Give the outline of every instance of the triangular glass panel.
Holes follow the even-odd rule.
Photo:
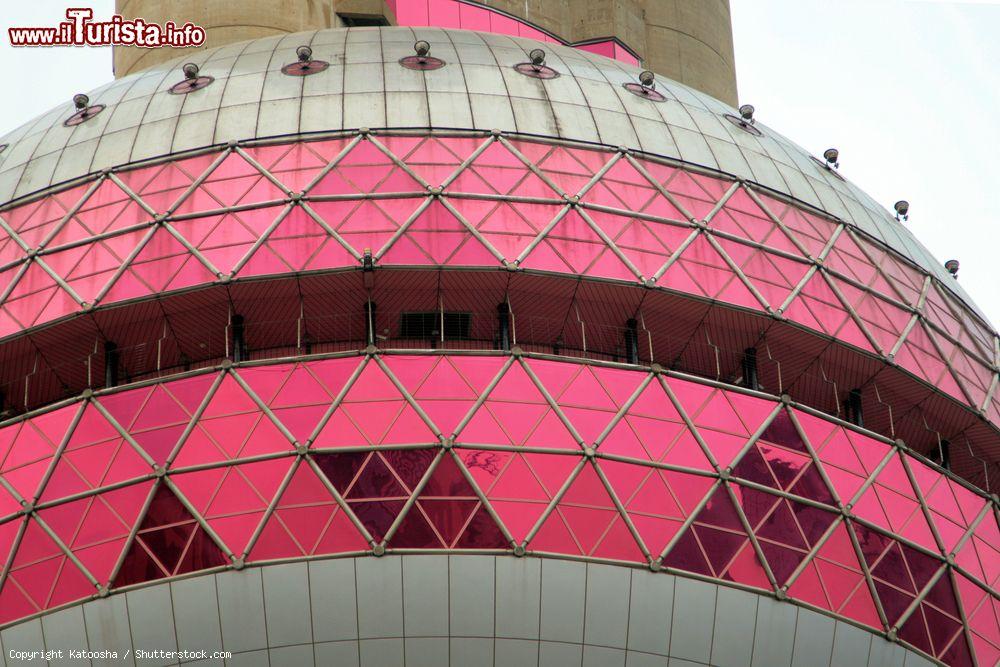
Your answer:
[[[114,583],[116,587],[158,579],[178,573],[186,561],[198,565],[198,569],[224,565],[228,560],[218,547],[211,541],[187,510],[166,485],[161,484],[157,489],[147,512],[116,576]]]

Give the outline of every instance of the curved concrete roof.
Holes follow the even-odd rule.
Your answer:
[[[586,51],[502,35],[432,28],[385,27],[322,30],[256,40],[204,51],[190,57],[215,83],[190,95],[170,95],[168,89],[183,78],[180,68],[186,57],[112,82],[89,93],[91,104],[107,105],[100,114],[79,125],[65,128],[63,121],[75,112],[67,90],[67,102],[0,138],[8,147],[0,153],[0,203],[103,168],[231,140],[365,127],[423,127],[501,130],[629,147],[727,172],[784,193],[850,222],[935,275],[974,308],[964,291],[913,234],[857,187],[825,168],[808,152],[759,122],[760,138],[727,121],[723,115],[736,113],[730,106],[676,82],[660,78],[656,89],[668,99],[660,104],[629,93],[622,84],[636,81],[639,69]],[[314,58],[328,61],[331,67],[316,76],[294,77],[281,74],[280,67],[295,60],[295,47],[310,43]],[[414,71],[399,66],[398,59],[412,53],[415,39],[429,40],[433,55],[448,63],[437,71]],[[519,74],[510,67],[527,60],[527,52],[541,45],[548,53],[547,64],[562,76],[544,81]]]

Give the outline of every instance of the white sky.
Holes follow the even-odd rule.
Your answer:
[[[1000,0],[731,0],[740,98],[757,106],[757,118],[819,156],[828,146],[840,148],[841,172],[889,209],[900,198],[911,202],[909,226],[941,262],[954,257],[961,262],[959,279],[966,290],[995,325],[1000,325],[1000,201],[995,208],[992,201],[1000,192]]]
[[[887,208],[900,198],[911,201],[910,227],[940,260],[959,258],[961,283],[992,321],[1000,325],[1000,197],[995,208],[991,201],[1000,189],[1000,0],[732,0],[740,101],[755,104],[758,118],[817,155],[833,145],[841,150],[841,171]],[[93,7],[96,17],[111,15],[114,0],[68,3],[64,0],[3,1],[0,23],[0,68],[8,94],[0,109],[0,135],[79,93],[112,79],[110,48],[12,49],[6,37],[7,26],[55,25],[69,5]]]

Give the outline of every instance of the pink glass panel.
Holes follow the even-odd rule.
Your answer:
[[[161,485],[157,489],[139,528],[136,539],[130,546],[114,583],[118,586],[152,580],[185,572],[189,572],[225,564],[226,557],[209,538],[183,505],[165,486]]]
[[[227,550],[254,560],[359,552],[370,548],[358,524],[390,548],[503,549],[527,541],[527,550],[643,562],[666,552],[666,565],[766,589],[770,588],[736,507],[749,523],[773,574],[783,583],[798,571],[789,595],[876,628],[880,623],[847,529],[838,514],[775,495],[784,490],[827,505],[834,501],[817,469],[822,465],[841,498],[850,497],[880,465],[879,475],[861,498],[871,497],[884,514],[873,518],[863,501],[852,512],[885,528],[882,532],[851,522],[886,614],[897,619],[942,564],[892,537],[896,533],[936,551],[932,535],[911,529],[923,514],[913,508],[917,498],[898,454],[884,464],[885,446],[808,415],[797,414],[809,447],[784,411],[779,414],[735,464],[735,455],[775,408],[770,402],[671,378],[670,387],[718,461],[734,467],[732,486],[738,505],[720,488],[702,450],[658,381],[649,382],[630,404],[645,373],[536,360],[525,361],[583,439],[597,444],[598,458],[590,463],[522,364],[513,364],[460,432],[456,448],[431,467],[440,450],[423,419],[398,419],[397,410],[411,406],[396,386],[398,381],[442,428],[451,432],[501,371],[503,357],[389,356],[384,360],[393,377],[371,360],[350,389],[343,391],[360,360],[348,359],[242,368],[237,372],[256,398],[229,374],[207,400],[212,374],[99,396],[102,407],[157,461],[165,461],[200,404],[206,403],[198,422],[178,451],[214,451],[212,460],[175,458],[169,479],[198,514],[193,516],[167,486],[144,479],[149,465],[93,405],[84,409],[72,433],[66,434],[80,408],[68,406],[4,428],[4,479],[31,498],[59,443],[67,442],[42,494],[39,515],[60,542],[31,526],[12,558],[11,575],[0,593],[12,618],[93,593],[93,586],[64,556],[70,549],[99,582],[136,583],[225,564]],[[959,665],[966,661],[953,593],[935,587],[902,632],[905,640]],[[914,460],[908,460],[943,538],[964,533],[980,516],[985,500]],[[361,439],[342,454],[316,452],[296,465],[289,440],[259,408],[262,402],[297,440],[306,441],[339,395],[344,399],[333,415],[343,414]],[[957,564],[988,586],[995,585],[1000,533],[989,516],[964,543]],[[959,580],[976,651],[989,656],[997,632],[984,620],[992,617]],[[22,519],[10,515],[0,526],[0,546],[9,549]],[[620,423],[599,443],[595,441],[626,404]],[[43,503],[82,491],[91,495],[51,506]],[[370,403],[386,414],[380,422],[365,411]],[[744,485],[742,479],[773,488],[770,494]],[[425,449],[398,449],[426,438]],[[941,530],[945,520],[961,523],[952,532]],[[692,472],[652,467],[660,461]],[[399,439],[379,446],[382,431]],[[214,530],[224,548],[205,533],[204,524]],[[407,515],[396,520],[421,484]],[[155,497],[145,516],[140,513],[151,492]],[[138,536],[129,544],[129,532],[138,523]]]
[[[761,194],[766,210],[739,188],[709,222],[729,262],[702,236],[693,239],[687,217],[705,218],[730,188],[723,180],[639,159],[642,169],[621,158],[594,184],[592,178],[615,157],[612,152],[512,140],[512,145],[546,177],[542,179],[515,154],[491,138],[379,136],[342,155],[350,138],[246,148],[251,157],[294,193],[319,180],[308,195],[348,195],[348,200],[308,202],[317,219],[296,204],[285,214],[287,193],[236,152],[209,171],[219,154],[210,154],[115,174],[153,211],[192,215],[150,232],[146,225],[151,215],[111,179],[76,186],[4,212],[5,219],[30,247],[49,239],[37,260],[2,271],[6,297],[0,308],[0,333],[10,334],[97,306],[215,282],[218,273],[244,278],[356,266],[365,249],[378,253],[382,264],[493,267],[523,257],[525,268],[602,277],[633,283],[668,267],[659,286],[760,311],[764,306],[729,266],[732,260],[772,309],[786,303],[808,267],[772,252],[818,255],[835,229],[833,223]],[[884,353],[894,348],[913,316],[893,302],[911,302],[923,279],[893,256],[850,232],[840,234],[825,263],[846,304],[817,272],[782,312],[790,320],[871,352],[870,336]],[[993,353],[990,332],[936,285],[929,292],[924,310],[929,322],[911,328],[894,359],[904,369],[979,410],[994,378],[984,359]],[[437,202],[415,217],[427,187],[447,183],[448,206]],[[563,196],[582,193],[581,202],[615,210],[585,209],[587,215],[564,211]],[[460,195],[539,198],[550,203],[483,200]],[[22,249],[8,240],[0,249],[10,261],[25,257]],[[275,205],[221,214],[219,207],[270,203]],[[459,166],[486,142],[486,149],[462,172]],[[362,195],[396,195],[403,192],[413,197],[362,199]],[[859,289],[839,276],[849,277],[885,298]],[[864,332],[847,312],[848,304],[858,311]],[[202,176],[205,181],[182,199],[191,184]],[[996,400],[987,407],[989,417],[997,416]],[[412,177],[397,162],[404,161],[418,176]],[[63,289],[54,276],[66,282],[76,298]],[[554,220],[558,220],[543,239],[539,235]],[[188,244],[206,260],[192,256]],[[744,241],[764,244],[758,250]]]
[[[674,567],[762,588],[771,588],[768,580],[731,501],[724,488],[718,487],[686,532],[682,534],[668,553],[664,562]]]
[[[395,14],[398,26],[433,26],[443,28],[453,28],[510,35],[541,41],[562,44],[568,44],[563,40],[552,36],[526,22],[487,7],[456,0],[390,0],[388,4]],[[580,49],[617,60],[633,66],[640,65],[638,59],[614,40],[608,40],[574,46]]]
[[[634,66],[638,66],[641,64],[639,59],[618,43],[612,40],[605,42],[597,42],[589,44],[582,44],[575,47],[584,50],[599,54],[628,64]]]
[[[749,450],[746,442],[776,407],[773,402],[670,378],[683,415],[654,379],[614,424],[644,374],[556,362],[525,361],[559,407],[557,411],[518,361],[472,415],[471,411],[504,362],[502,358],[389,356],[391,377],[372,360],[333,411],[331,406],[360,361],[349,359],[238,369],[254,396],[227,375],[192,429],[187,429],[214,378],[208,375],[98,397],[138,448],[90,405],[71,434],[74,405],[0,428],[0,474],[13,490],[0,493],[0,553],[15,541],[19,498],[43,502],[39,515],[63,543],[54,550],[33,532],[12,557],[17,564],[0,597],[21,616],[94,592],[89,580],[66,562],[64,550],[72,550],[95,578],[106,583],[124,549],[127,563],[116,586],[222,565],[224,549],[259,560],[363,551],[369,547],[359,525],[391,548],[508,548],[508,537],[534,551],[644,562],[663,553],[679,568],[764,588],[770,587],[737,512],[742,510],[772,572],[783,582],[801,569],[790,595],[872,626],[880,624],[841,523],[810,563],[805,560],[837,515],[776,495],[787,492],[829,506],[852,503],[853,524],[884,609],[900,615],[940,563],[892,538],[898,535],[932,552],[953,550],[979,517],[986,500],[916,462],[893,454],[867,488],[861,489],[889,453],[886,445],[808,415],[799,414],[809,448],[783,412]],[[730,185],[724,181],[642,161],[649,177],[621,159],[596,184],[587,185],[614,154],[517,140],[514,147],[546,175],[543,180],[502,144],[494,142],[458,178],[450,179],[483,139],[379,137],[378,141],[417,173],[415,179],[371,141],[362,141],[318,182],[311,195],[348,195],[347,199],[308,202],[319,222],[297,203],[276,226],[288,195],[239,155],[229,156],[176,210],[193,215],[149,232],[146,212],[111,181],[103,181],[75,215],[64,220],[88,187],[56,193],[3,214],[24,239],[53,239],[15,281],[20,265],[5,271],[4,331],[39,325],[82,308],[49,273],[62,277],[81,300],[93,304],[129,255],[136,256],[101,300],[102,304],[215,282],[215,272],[187,250],[191,244],[220,272],[252,277],[358,265],[357,255],[370,248],[383,264],[499,266],[498,257],[471,232],[472,227],[508,262],[525,255],[523,267],[636,282],[675,260],[659,284],[758,311],[763,307],[703,233],[675,257],[694,231],[686,218],[708,216]],[[708,223],[717,241],[773,308],[783,303],[804,274],[804,265],[769,251],[816,254],[833,232],[833,224],[769,199],[764,210],[740,189]],[[843,233],[829,258],[830,276],[882,349],[892,348],[913,315],[889,300],[912,302],[922,279],[897,259]],[[946,392],[982,401],[993,376],[969,352],[983,353],[983,333],[960,318],[955,303],[931,298],[933,314],[908,332],[896,362]],[[871,345],[818,272],[784,313],[789,319],[870,351]],[[291,191],[304,190],[349,143],[341,140],[247,149]],[[155,211],[167,211],[218,155],[125,172],[120,177]],[[956,612],[938,598],[921,605],[905,633],[910,642],[962,664]],[[172,481],[198,513],[165,520],[138,517],[149,488],[147,458],[169,468]],[[998,539],[995,523],[988,515],[955,556],[959,567],[989,588],[996,586]],[[457,463],[446,455],[390,536],[389,531],[429,469],[441,438],[455,433]],[[698,510],[718,477],[709,455],[722,469],[731,465],[737,506],[719,490]],[[301,464],[292,472],[294,444],[309,444],[322,475]],[[426,187],[448,182],[443,195],[418,214]],[[561,197],[582,192],[581,201],[608,210],[568,210]],[[973,631],[976,651],[989,653],[988,629]],[[486,200],[462,195],[541,198],[549,203]],[[268,202],[275,205],[222,214],[213,209]],[[505,24],[470,6],[468,20]],[[872,287],[883,299],[852,286],[839,275]],[[599,455],[585,464],[578,438]],[[24,251],[7,242],[0,250],[20,259]],[[130,526],[142,525],[139,540],[126,544]],[[53,506],[44,505],[83,492],[89,496]],[[913,468],[920,494],[912,488],[904,464]],[[277,505],[274,498],[288,474],[292,476]],[[921,498],[928,503],[933,527],[923,517]],[[210,538],[200,520],[216,532],[224,548]],[[330,485],[344,498],[346,508],[334,501]],[[698,513],[690,529],[680,532],[684,520]],[[598,230],[612,239],[623,261]]]
[[[957,576],[957,587],[968,624],[971,638],[979,664],[995,664],[1000,657],[1000,603],[985,590],[979,587],[963,576]]]

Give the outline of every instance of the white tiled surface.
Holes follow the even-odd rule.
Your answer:
[[[460,555],[409,555],[278,564],[163,583],[73,607],[2,630],[0,645],[6,650],[100,649],[230,650],[234,655],[225,665],[286,667],[332,665],[339,667],[679,667],[762,665],[766,667],[926,667],[933,664],[898,645],[835,619],[769,598],[713,584],[639,569],[547,559]],[[176,662],[119,660],[106,664],[152,666]],[[6,665],[30,664],[12,661],[5,652]]]
[[[512,131],[619,145],[719,169],[786,193],[848,220],[950,282],[941,264],[882,208],[860,190],[817,165],[803,149],[759,123],[766,136],[754,137],[721,118],[735,110],[708,96],[661,77],[656,87],[668,100],[660,104],[638,98],[620,85],[637,79],[638,69],[582,50],[545,43],[548,64],[562,75],[548,82],[524,77],[511,70],[538,43],[503,35],[424,28],[351,28],[302,33],[230,45],[183,58],[110,83],[90,92],[91,103],[108,105],[102,113],[73,129],[61,124],[72,112],[72,90],[66,90],[66,103],[0,138],[11,145],[0,154],[0,203],[87,173],[141,159],[233,140],[354,128],[429,127]],[[423,38],[431,42],[433,55],[448,62],[440,71],[414,72],[401,68],[397,59],[412,52],[413,41]],[[279,68],[295,59],[295,46],[311,42],[315,58],[330,62],[328,70],[308,77],[283,76]],[[216,82],[189,95],[173,96],[166,91],[182,78],[181,64],[191,58]]]

